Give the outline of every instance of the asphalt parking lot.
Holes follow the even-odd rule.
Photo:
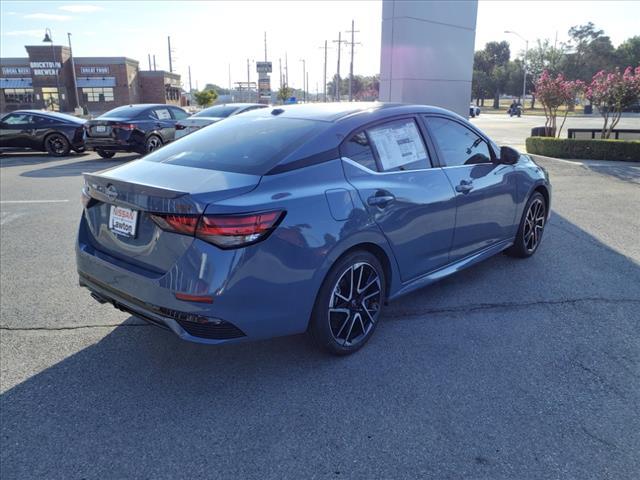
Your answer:
[[[135,478],[304,478],[635,479],[640,471],[640,164],[539,160],[551,173],[554,188],[553,213],[539,253],[529,260],[517,260],[501,255],[390,305],[374,338],[362,351],[348,358],[333,358],[316,351],[303,336],[218,348],[189,344],[106,305],[99,305],[76,283],[73,244],[80,215],[81,171],[96,171],[123,162],[124,156],[106,162],[89,153],[60,160],[33,154],[1,156],[1,184],[0,477],[63,479]]]

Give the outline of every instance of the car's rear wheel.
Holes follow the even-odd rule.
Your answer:
[[[105,158],[112,158],[115,154],[115,152],[113,151],[108,151],[100,149],[97,149],[96,151],[100,157]]]
[[[161,138],[156,135],[152,135],[146,140],[145,149],[146,153],[149,153],[156,150],[161,147],[162,147],[163,143],[161,139]]]
[[[537,250],[541,242],[547,217],[547,205],[544,196],[539,192],[534,192],[528,201],[523,214],[513,246],[508,249],[506,253],[515,257],[526,258],[532,256]]]
[[[68,155],[70,151],[71,147],[69,142],[67,138],[63,135],[59,133],[53,133],[44,138],[44,144],[45,148],[49,155],[59,157]]]
[[[341,258],[330,270],[322,285],[315,304],[310,323],[309,333],[319,346],[329,352],[338,355],[350,354],[361,348],[372,336],[378,324],[385,297],[386,281],[383,268],[375,256],[365,251],[354,251]]]

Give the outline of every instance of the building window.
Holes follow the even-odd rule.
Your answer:
[[[179,100],[180,98],[180,89],[175,87],[172,87],[166,84],[165,89],[165,98],[168,100]]]
[[[6,103],[22,103],[27,104],[34,103],[35,98],[33,89],[7,88],[8,89],[3,89],[4,97]]]
[[[82,88],[82,93],[84,102],[114,102],[114,92],[113,88]]]

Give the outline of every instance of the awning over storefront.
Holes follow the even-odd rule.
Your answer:
[[[11,88],[32,88],[32,78],[0,78],[0,89]]]
[[[77,86],[81,88],[82,87],[115,87],[116,85],[115,77],[77,77]]]

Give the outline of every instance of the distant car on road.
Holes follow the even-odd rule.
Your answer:
[[[87,121],[85,125],[85,145],[87,149],[95,150],[102,158],[111,158],[118,152],[133,152],[144,154],[151,152],[174,140],[177,121],[185,119],[190,115],[179,107],[163,104],[135,104],[115,108],[92,120]]]
[[[71,150],[78,152],[84,151],[83,132],[84,119],[61,113],[35,110],[20,110],[9,113],[0,119],[0,150],[28,150],[45,151],[54,156],[67,156]]]
[[[187,135],[203,127],[217,122],[226,118],[246,112],[267,107],[265,104],[243,103],[235,103],[233,104],[223,104],[214,106],[203,110],[177,123],[176,128],[176,139]]]
[[[469,114],[471,118],[475,118],[475,117],[480,115],[481,112],[480,107],[472,104],[470,106]]]

